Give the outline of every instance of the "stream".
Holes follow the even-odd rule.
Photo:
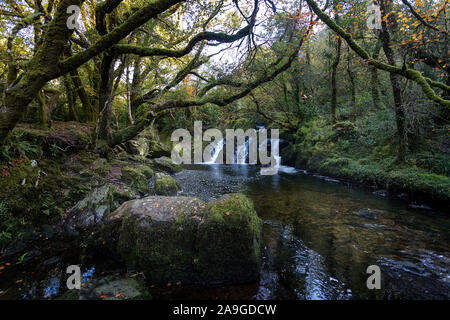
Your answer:
[[[258,167],[245,165],[192,165],[174,176],[181,182],[184,195],[196,196],[207,201],[217,198],[222,194],[230,192],[242,192],[253,200],[258,214],[264,221],[263,235],[264,251],[260,284],[249,290],[247,298],[264,299],[450,299],[450,217],[443,212],[413,207],[401,200],[389,200],[375,195],[368,191],[356,189],[329,178],[311,175],[288,167],[281,166],[278,174],[273,176],[261,176]],[[381,290],[368,290],[366,283],[369,276],[366,272],[369,265],[378,265],[381,270]]]

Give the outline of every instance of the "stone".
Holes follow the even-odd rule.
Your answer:
[[[252,201],[242,194],[228,194],[219,199],[208,204],[205,211],[204,222],[200,224],[197,234],[196,248],[198,252],[198,260],[196,266],[203,284],[228,284],[252,282],[258,280],[261,257],[260,249],[261,245],[262,222],[255,212]]]
[[[102,222],[104,217],[109,213],[113,204],[115,188],[109,184],[101,187],[93,189],[85,198],[81,200],[65,214],[65,218],[62,223],[64,228],[68,231],[72,231],[83,226],[85,228]]]
[[[149,189],[149,179],[139,168],[129,167],[125,167],[123,168],[122,169],[122,180],[127,183],[128,183],[130,187],[138,191],[139,193],[144,194],[148,194],[150,190]]]
[[[231,194],[208,204],[196,198],[179,196],[175,197],[152,196],[126,202],[108,216],[100,231],[103,243],[109,251],[116,252],[129,268],[145,274],[150,283],[157,285],[180,282],[184,284],[201,283],[208,286],[251,282],[257,280],[259,276],[261,236],[262,223],[255,212],[252,201],[240,194]]]
[[[112,251],[118,252],[129,268],[144,272],[152,284],[165,284],[171,281],[196,282],[196,275],[194,271],[193,264],[196,254],[194,250],[196,233],[202,214],[201,207],[206,204],[197,198],[185,197],[159,197],[153,196],[126,202],[110,215],[102,231],[102,237]]]
[[[154,190],[156,195],[171,196],[175,196],[181,188],[181,187],[177,180],[176,180],[170,176],[162,173],[157,173],[155,177]]]
[[[383,210],[380,210],[367,208],[365,209],[361,209],[356,212],[356,215],[363,218],[370,220],[376,220],[377,218],[377,214],[382,214],[387,212]]]
[[[125,144],[125,148],[128,153],[135,155],[146,156],[149,150],[149,145],[146,138],[142,137],[139,137],[139,138],[127,141]]]
[[[153,160],[153,164],[154,168],[171,173],[171,174],[179,172],[182,170],[182,166],[177,164],[174,164],[170,158],[166,157],[161,157]]]
[[[150,300],[151,296],[142,277],[138,275],[129,275],[125,277],[108,276],[93,280],[83,283],[80,290],[70,290],[58,299],[63,300]]]

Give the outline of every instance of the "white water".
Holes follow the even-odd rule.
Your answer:
[[[235,163],[241,165],[247,164],[247,160],[249,152],[249,147],[251,143],[251,137],[244,144],[237,146],[235,157]],[[276,161],[275,169],[276,167],[280,173],[281,172],[291,174],[299,172],[298,170],[293,167],[287,166],[281,164],[282,158],[279,156],[275,157]],[[217,159],[223,150],[224,148],[224,138],[215,145],[211,160],[211,161],[204,163],[207,164],[215,164]],[[267,145],[270,140],[272,146],[274,143],[271,139],[267,139],[267,140],[260,144],[258,150],[265,150],[262,148],[267,148]]]
[[[215,143],[214,151],[211,159],[209,162],[205,162],[205,164],[215,164],[218,157],[221,153],[223,149],[224,145],[224,139],[221,139],[216,145]]]

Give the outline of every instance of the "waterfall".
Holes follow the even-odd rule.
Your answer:
[[[222,151],[224,146],[224,139],[221,139],[215,146],[211,156],[211,160],[209,162],[205,162],[205,164],[215,164],[216,161],[218,157]]]
[[[247,159],[249,155],[249,150],[252,139],[250,136],[245,142],[245,143],[236,147],[234,158],[234,163],[241,165],[247,164]],[[225,145],[225,141],[226,140],[222,139],[213,145],[214,147],[211,153],[211,160],[207,162],[204,162],[204,164],[214,164],[223,151]],[[275,157],[276,163],[275,168],[282,172],[287,173],[295,173],[299,171],[292,167],[286,166],[281,164],[282,160],[281,156]],[[258,151],[264,151],[276,145],[275,141],[272,139],[268,139],[258,144]],[[260,129],[266,129],[259,125],[256,130],[258,134]]]
[[[236,154],[235,157],[235,161],[236,163],[241,165],[243,164],[247,164],[247,159],[249,152],[249,146],[251,142],[252,138],[251,137],[242,145],[237,146]]]

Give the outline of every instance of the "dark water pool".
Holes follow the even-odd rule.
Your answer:
[[[274,176],[260,176],[258,168],[250,166],[195,165],[176,175],[183,188],[183,194],[199,196],[206,201],[228,192],[243,192],[253,199],[259,216],[264,220],[264,261],[261,271],[261,280],[252,297],[258,299],[450,299],[450,215],[434,210],[413,209],[409,204],[399,200],[389,200],[375,195],[370,192],[353,188],[324,177],[319,178],[285,168],[289,173],[282,172]],[[367,268],[371,265],[378,265],[381,271],[381,290],[368,290],[366,282],[368,277]]]

